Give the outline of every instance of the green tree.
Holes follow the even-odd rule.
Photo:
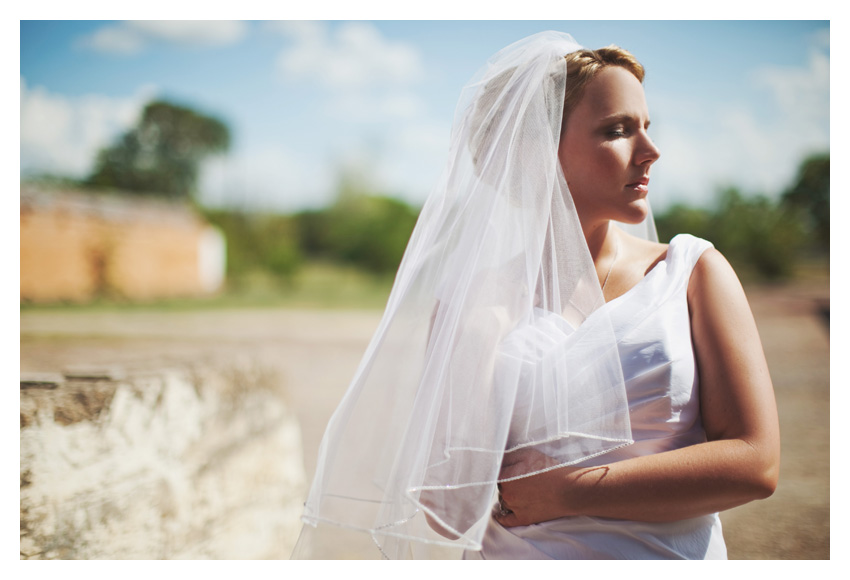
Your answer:
[[[709,210],[691,207],[680,203],[672,206],[663,214],[656,216],[656,225],[659,241],[666,243],[676,235],[680,233],[688,233],[698,237],[710,240],[714,238],[712,230],[714,223],[714,216]]]
[[[397,270],[417,218],[417,212],[400,200],[381,196],[360,195],[341,198],[330,210],[331,225],[327,237],[333,256],[341,261],[361,266],[375,273],[391,273]]]
[[[131,192],[159,195],[174,198],[187,198],[194,194],[200,162],[210,154],[227,151],[230,141],[229,129],[222,121],[199,113],[191,109],[163,101],[153,101],[146,106],[137,126],[120,136],[114,144],[100,151],[97,158],[94,171],[86,181],[87,185],[120,189]]]
[[[744,196],[734,187],[720,193],[718,208],[714,215],[712,229],[715,246],[732,261],[749,263],[762,277],[769,279],[787,278],[791,275],[805,235],[798,213],[763,196]]]
[[[789,206],[799,209],[805,214],[809,232],[819,249],[829,252],[830,222],[830,160],[829,153],[810,156],[802,163],[794,182],[783,194],[782,201]]]
[[[330,207],[320,210],[307,210],[296,215],[299,245],[303,252],[308,256],[357,266],[375,274],[395,273],[399,265],[418,216],[418,211],[404,202],[394,198],[374,193],[374,188],[360,171],[349,168],[341,171],[339,178],[337,199]]]
[[[660,241],[666,242],[678,233],[688,233],[710,240],[730,261],[740,273],[751,273],[763,279],[775,280],[791,276],[800,250],[806,238],[803,223],[797,210],[759,195],[743,195],[737,188],[728,188],[717,193],[715,206],[711,209],[694,208],[683,205],[676,205],[657,217],[656,222]]]
[[[397,269],[418,216],[418,212],[402,201],[388,197],[363,194],[341,195],[332,207],[323,210],[303,212],[295,216],[298,224],[299,245],[306,255],[355,265],[377,274],[393,273]]]
[[[203,213],[207,219],[223,231],[228,241],[227,248],[227,272],[229,281],[238,285],[254,272],[264,271],[273,275],[284,281],[291,282],[302,264],[302,254],[299,248],[295,220],[290,216],[270,214],[250,214],[239,211],[223,210],[207,210]]]

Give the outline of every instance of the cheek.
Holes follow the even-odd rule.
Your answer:
[[[620,144],[612,144],[611,146],[601,147],[597,150],[593,156],[592,162],[596,170],[607,173],[618,171],[628,166],[630,156],[625,146],[617,146]]]
[[[587,176],[597,170],[591,157],[586,154],[586,150],[582,149],[575,151],[568,149],[563,149],[559,151],[559,157],[564,175],[568,184],[572,185],[584,182]]]
[[[559,150],[559,157],[566,180],[574,198],[581,197],[596,198],[616,183],[622,182],[623,174],[627,169],[630,157],[630,150],[626,141],[622,140],[595,144],[591,146],[585,143],[583,147],[562,146]]]
[[[609,153],[597,154],[571,158],[567,166],[562,165],[567,182],[574,195],[591,195],[598,189],[606,189],[609,178],[618,178],[616,157]]]

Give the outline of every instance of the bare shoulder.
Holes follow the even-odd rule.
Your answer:
[[[735,271],[723,254],[714,248],[709,248],[702,253],[694,268],[689,281],[688,292],[689,300],[718,294],[730,294],[744,296],[743,289]]]
[[[703,252],[692,271],[687,290],[687,297],[693,328],[709,328],[727,325],[738,328],[744,323],[749,324],[753,318],[751,309],[743,287],[733,268],[721,252],[711,247]]]

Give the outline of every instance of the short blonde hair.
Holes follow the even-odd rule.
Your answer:
[[[563,56],[566,62],[566,81],[561,122],[561,134],[562,136],[569,115],[578,103],[587,85],[602,69],[613,66],[621,66],[633,74],[642,83],[644,76],[644,68],[631,53],[619,47],[613,45],[596,50],[582,49]],[[477,95],[470,121],[470,134],[468,144],[475,168],[479,168],[484,155],[492,150],[492,134],[497,126],[506,122],[502,109],[505,92],[514,80],[518,67],[510,67],[491,78]],[[553,83],[557,82],[564,83],[563,68],[560,72],[547,75],[544,82]],[[556,103],[546,103],[550,108],[554,128],[558,120]]]
[[[646,72],[640,63],[631,53],[624,49],[614,45],[595,50],[583,49],[568,54],[564,57],[567,63],[567,79],[564,98],[562,129],[566,126],[569,115],[576,106],[582,95],[586,86],[601,70],[613,66],[619,66],[629,71],[642,83]]]

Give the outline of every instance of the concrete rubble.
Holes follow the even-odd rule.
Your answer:
[[[300,428],[273,375],[253,363],[220,368],[187,367],[143,372],[118,369],[69,369],[62,373],[21,375],[21,559],[250,559],[287,558],[298,537],[305,482]]]

